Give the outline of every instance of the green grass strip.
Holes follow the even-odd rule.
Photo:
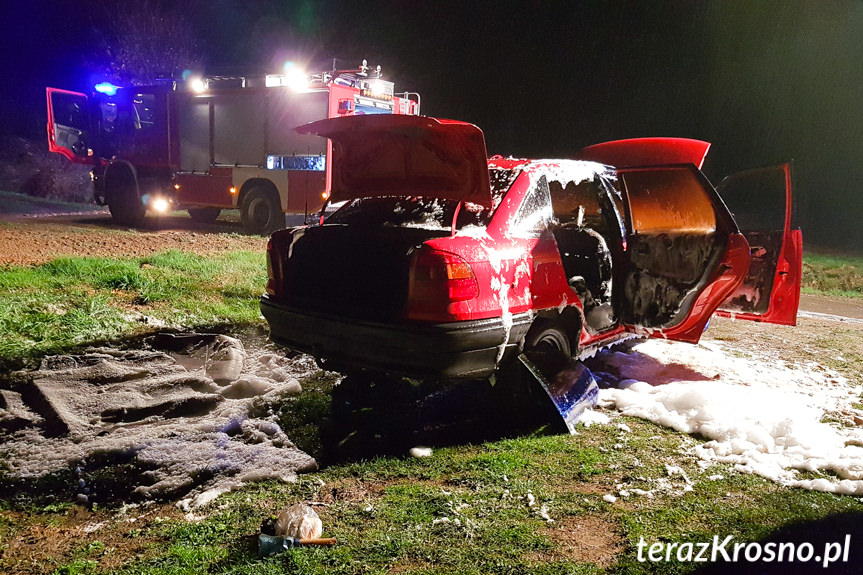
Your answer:
[[[37,267],[14,267],[0,271],[0,332],[5,336],[0,342],[0,361],[32,358],[46,353],[57,352],[84,344],[140,334],[156,327],[188,327],[229,323],[247,324],[259,321],[258,297],[263,291],[266,281],[264,254],[253,252],[233,252],[207,257],[174,250],[147,257],[130,259],[84,257],[63,257]]]
[[[863,298],[863,258],[850,256],[824,255],[805,253],[803,260],[803,276],[802,289],[805,293],[822,294],[847,297]]]

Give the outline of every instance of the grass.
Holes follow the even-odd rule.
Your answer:
[[[103,573],[110,564],[110,572],[119,574],[254,573],[352,574],[357,573],[457,573],[461,574],[558,573],[685,573],[703,565],[683,562],[655,563],[638,561],[638,542],[706,542],[731,535],[740,542],[764,541],[781,536],[794,540],[793,526],[804,525],[811,540],[841,541],[843,536],[830,530],[863,515],[863,504],[855,498],[784,488],[755,476],[735,473],[727,466],[716,464],[703,470],[687,452],[696,441],[650,423],[624,418],[631,431],[624,435],[615,426],[593,426],[574,437],[567,435],[527,437],[439,449],[429,458],[382,458],[333,466],[290,484],[270,482],[254,484],[218,499],[191,521],[181,517],[137,522],[134,535],[93,534],[97,539],[75,541],[64,561],[42,563],[55,573]],[[303,547],[267,558],[258,558],[256,537],[262,520],[297,501],[314,501],[324,524],[324,535],[339,537],[336,547]],[[114,565],[106,551],[133,537],[142,543],[142,552]],[[654,489],[655,497],[633,496],[608,504],[601,496],[618,491],[619,487]],[[672,460],[684,469],[691,482],[691,491],[680,476],[669,476],[664,465]],[[60,508],[51,512],[30,514],[42,524],[74,512]],[[17,528],[0,523],[0,536],[6,542],[15,537]],[[623,446],[612,451],[602,447],[622,442]],[[543,508],[553,522],[541,517]]]
[[[803,259],[803,274],[802,291],[806,293],[859,298],[863,298],[863,258],[854,256],[836,255],[826,255],[806,252]]]
[[[162,327],[175,328],[224,324],[247,324],[261,322],[257,299],[266,281],[266,270],[262,253],[231,252],[211,257],[199,256],[178,251],[170,251],[149,257],[130,259],[77,257],[60,258],[37,267],[13,267],[0,272],[0,330],[5,336],[0,342],[0,364],[12,365],[16,362],[88,344],[141,333]]]
[[[21,497],[0,499],[0,571],[6,573],[117,574],[256,573],[448,573],[633,574],[693,572],[705,564],[680,562],[658,563],[638,561],[638,542],[706,542],[732,534],[736,541],[839,541],[863,519],[863,502],[856,498],[785,488],[756,476],[736,473],[729,465],[700,466],[691,449],[700,441],[638,419],[622,418],[632,431],[625,432],[612,425],[580,429],[578,436],[530,434],[523,437],[437,448],[430,458],[376,457],[361,461],[336,463],[291,483],[262,482],[223,496],[187,519],[170,505],[84,509],[59,497],[49,502]],[[151,257],[131,259],[62,258],[41,266],[0,269],[0,360],[7,364],[169,326],[193,328],[228,323],[260,323],[257,299],[266,278],[261,253],[235,252],[210,257],[168,252]],[[298,501],[313,502],[324,523],[324,535],[340,538],[336,547],[294,549],[273,557],[258,558],[256,537],[262,520]],[[273,415],[303,450],[321,452],[320,422],[330,417],[329,398],[335,378],[321,371],[302,382],[304,393],[286,401]],[[805,283],[818,293],[860,294],[861,259],[806,255]],[[847,345],[846,339],[812,341],[813,347],[845,350],[846,361],[859,376],[863,352]],[[634,494],[610,503],[602,497],[624,489]],[[688,479],[668,472],[667,464],[682,467]],[[27,554],[15,547],[35,541]],[[635,495],[639,489],[654,496]]]
[[[131,259],[72,257],[60,258],[38,267],[13,267],[0,270],[0,330],[5,336],[0,342],[0,366],[15,367],[27,360],[93,343],[140,334],[161,327],[177,328],[223,324],[245,324],[261,322],[257,301],[266,280],[263,254],[248,252],[230,252],[214,257],[197,256],[176,250],[148,257]],[[804,292],[863,298],[863,258],[807,254],[804,260]]]

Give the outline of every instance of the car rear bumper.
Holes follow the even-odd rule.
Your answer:
[[[298,351],[311,354],[335,371],[347,371],[362,369],[407,376],[445,379],[484,378],[492,374],[498,362],[502,345],[504,350],[501,360],[516,352],[530,326],[531,318],[529,313],[512,315],[512,326],[506,330],[503,317],[440,324],[412,323],[393,324],[349,319],[288,307],[275,302],[265,295],[261,299],[260,305],[262,313],[270,325],[270,338],[277,343]]]

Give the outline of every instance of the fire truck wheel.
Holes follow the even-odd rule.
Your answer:
[[[113,174],[113,178],[108,180],[110,187],[107,196],[109,210],[113,218],[118,224],[130,226],[140,226],[143,222],[146,210],[138,194],[134,175],[124,170],[120,170]]]
[[[284,226],[284,217],[275,190],[264,187],[258,186],[251,189],[244,197],[241,207],[241,218],[244,228],[251,233],[263,235],[268,235],[272,232]]]
[[[221,208],[215,207],[203,207],[201,208],[189,208],[188,213],[193,221],[201,223],[214,223],[221,213]]]

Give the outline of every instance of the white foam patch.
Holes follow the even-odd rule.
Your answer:
[[[847,413],[859,396],[854,383],[815,362],[792,364],[775,359],[767,349],[757,357],[743,358],[734,356],[716,342],[695,346],[658,340],[650,340],[639,344],[633,350],[604,352],[601,362],[605,369],[618,372],[617,376],[599,373],[598,379],[619,379],[618,387],[600,390],[600,405],[617,409],[626,415],[642,418],[685,433],[703,437],[709,441],[692,448],[700,459],[731,464],[737,471],[757,474],[788,486],[845,494],[863,495],[863,433],[859,428],[826,423],[822,421],[826,413]],[[832,477],[802,480],[798,478],[798,470],[828,472]]]
[[[276,421],[275,409],[285,397],[301,392],[298,381],[319,370],[309,356],[287,359],[266,343],[248,349],[240,379],[222,388],[205,375],[203,365],[195,369],[188,356],[183,364],[160,352],[120,352],[105,349],[85,356],[58,358],[54,363],[64,369],[41,369],[33,378],[47,383],[46,389],[53,393],[52,408],[67,425],[69,432],[54,437],[35,424],[5,437],[0,446],[0,458],[5,463],[7,476],[20,479],[35,478],[69,468],[80,471],[79,499],[88,495],[87,471],[100,467],[100,461],[129,462],[139,471],[128,488],[143,497],[186,495],[181,505],[187,508],[200,505],[247,482],[266,479],[295,480],[296,474],[318,468],[313,458],[293,445]],[[132,417],[127,410],[149,408],[152,403],[161,410]],[[205,414],[199,408],[201,398],[207,400]],[[104,413],[118,414],[107,421]]]

